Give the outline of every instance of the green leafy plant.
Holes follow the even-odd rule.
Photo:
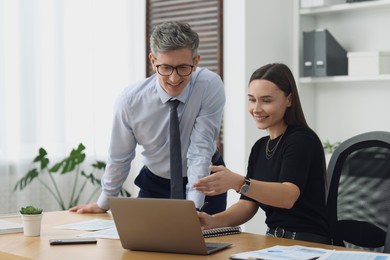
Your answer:
[[[340,142],[331,143],[328,139],[324,142],[323,143],[323,148],[326,154],[327,153],[332,154],[335,150],[340,144]]]
[[[58,203],[63,211],[79,204],[80,198],[88,182],[89,183],[96,187],[86,201],[86,204],[90,202],[95,194],[100,190],[101,184],[101,179],[95,176],[96,172],[103,173],[106,165],[105,162],[97,161],[91,165],[93,170],[88,174],[80,168],[86,157],[85,152],[84,154],[85,147],[81,142],[76,149],[73,149],[67,157],[50,167],[50,161],[48,157],[48,154],[44,148],[40,148],[38,154],[31,163],[36,166],[30,170],[19,180],[17,182],[13,191],[22,190],[27,187],[30,183],[36,179],[46,188]],[[53,174],[58,174],[62,175],[69,174],[73,174],[74,176],[72,191],[68,204],[66,204],[55,178],[54,179]],[[126,189],[122,188],[120,191],[120,195],[129,197],[132,195]],[[48,174],[51,182],[47,183],[41,177],[45,174]],[[80,185],[80,178],[84,178],[83,182]]]
[[[25,206],[27,207],[23,207],[20,209],[20,213],[26,215],[41,214],[43,211],[43,209],[32,206]]]

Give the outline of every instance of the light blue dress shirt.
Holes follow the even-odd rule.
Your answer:
[[[102,179],[102,192],[97,202],[100,208],[108,209],[107,196],[117,196],[130,171],[132,161],[136,155],[136,146],[140,144],[143,148],[142,155],[142,162],[156,175],[166,179],[170,178],[169,122],[169,105],[167,101],[172,98],[163,89],[160,85],[157,75],[155,74],[148,78],[124,89],[116,101],[109,151],[106,169]],[[225,100],[225,94],[222,80],[218,75],[205,68],[198,67],[188,84],[177,98],[181,102],[178,107],[178,112],[180,124],[182,156],[183,166],[183,176],[188,176],[188,184],[186,190],[186,198],[195,202],[196,207],[200,208],[204,201],[204,195],[193,188],[193,184],[203,177],[209,175],[210,172],[208,168],[211,163],[211,159],[216,149],[216,142],[220,128]]]

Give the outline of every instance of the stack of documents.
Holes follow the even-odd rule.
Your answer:
[[[312,259],[323,260],[367,260],[371,259],[374,260],[390,260],[390,254],[375,253],[371,252],[357,251],[353,251],[331,250],[313,247],[297,246],[273,246],[273,247],[262,249],[261,250],[245,252],[232,255],[230,259],[238,260],[247,259],[256,259],[279,260],[308,260]]]

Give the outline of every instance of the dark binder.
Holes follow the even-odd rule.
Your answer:
[[[315,33],[314,31],[311,31],[307,32],[303,32],[303,76],[306,77],[311,77],[315,76],[314,71],[314,39]]]
[[[309,76],[318,77],[340,75],[348,75],[348,65],[347,52],[337,41],[331,34],[327,29],[320,29],[310,32],[304,32],[304,52],[304,62],[309,59],[311,55],[314,56],[313,69],[311,74],[309,69],[305,70],[305,63],[304,66],[304,76]]]
[[[347,52],[336,40],[329,32],[329,31],[325,29],[323,30],[315,30],[315,39],[314,43],[315,53],[315,62],[314,66],[315,76],[323,76],[344,75],[348,75],[348,65]]]

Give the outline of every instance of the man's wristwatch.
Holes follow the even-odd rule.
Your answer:
[[[245,181],[241,188],[240,187],[239,193],[241,194],[245,194],[249,192],[250,188],[250,179],[247,177],[245,177]]]

